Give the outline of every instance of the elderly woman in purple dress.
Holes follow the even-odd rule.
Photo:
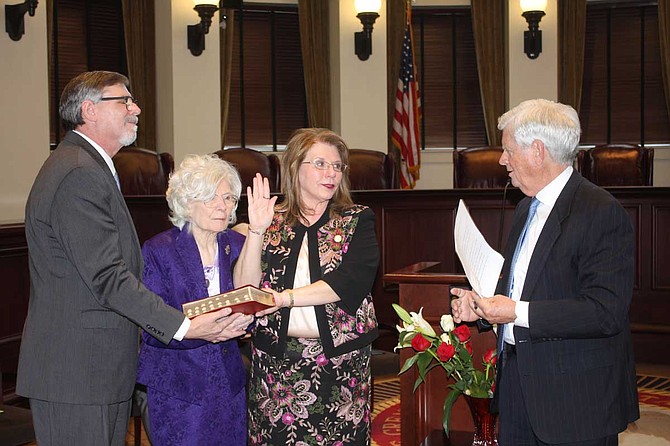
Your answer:
[[[139,360],[138,381],[147,387],[151,442],[157,446],[209,446],[217,444],[232,446],[245,446],[247,442],[246,401],[246,375],[236,338],[244,335],[254,317],[232,312],[226,317],[228,324],[225,330],[228,340],[217,344],[196,340],[173,341],[167,346],[144,334]],[[171,213],[170,218],[175,227],[148,240],[143,247],[145,285],[163,298],[165,302],[179,309],[187,302],[214,295],[233,289],[232,270],[245,241],[244,236],[227,228],[237,219],[235,213],[241,190],[239,174],[230,164],[212,155],[187,156],[171,177],[166,196]]]
[[[253,190],[248,190],[250,226],[247,239],[234,272],[236,287],[248,283],[271,289],[277,306],[259,313],[252,337],[252,363],[248,394],[250,445],[366,445],[370,443],[371,343],[377,336],[377,323],[370,293],[376,274],[379,259],[374,213],[366,206],[355,205],[350,197],[346,173],[348,149],[342,138],[329,130],[312,128],[297,130],[289,141],[282,158],[282,183],[283,201],[273,210],[276,197],[270,197],[268,183],[257,175]]]

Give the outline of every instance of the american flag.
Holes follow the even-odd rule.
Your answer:
[[[395,110],[392,131],[392,139],[394,144],[399,150],[401,155],[400,180],[402,189],[412,189],[419,178],[420,162],[420,130],[421,108],[419,88],[414,65],[411,19],[408,10],[408,21],[403,42],[400,71],[396,96]]]

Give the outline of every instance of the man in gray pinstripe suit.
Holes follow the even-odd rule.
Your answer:
[[[503,153],[499,162],[507,168],[512,183],[527,196],[517,207],[505,252],[505,265],[494,298],[482,298],[471,291],[455,289],[452,310],[456,322],[481,319],[498,325],[500,355],[493,409],[499,410],[499,442],[500,446],[547,445],[609,446],[618,444],[618,434],[639,417],[636,382],[628,314],[632,294],[634,270],[633,231],[628,214],[610,194],[586,180],[572,168],[581,131],[578,115],[572,107],[538,98],[524,102],[500,117],[498,127],[503,133]]]
[[[124,446],[130,411],[130,401],[135,382],[140,327],[165,344],[174,339],[199,338],[215,342],[244,334],[244,330],[233,330],[231,324],[240,314],[229,316],[229,308],[190,320],[141,284],[143,261],[132,219],[116,182],[112,156],[135,140],[140,109],[128,91],[128,78],[117,73],[98,71],[83,73],[69,82],[62,93],[59,110],[68,133],[44,164],[35,181],[27,202],[25,225],[28,245],[31,286],[29,309],[22,338],[16,392],[30,399],[37,441],[40,446]]]

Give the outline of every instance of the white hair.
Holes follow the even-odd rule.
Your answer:
[[[507,128],[512,131],[515,142],[523,148],[529,147],[534,140],[541,140],[544,144],[554,161],[563,165],[571,165],[577,155],[581,129],[578,115],[574,108],[564,104],[542,99],[531,99],[523,102],[502,115],[498,121],[498,129],[502,131]]]
[[[181,163],[179,167],[170,176],[169,184],[166,194],[167,202],[171,212],[169,218],[174,225],[182,229],[186,223],[190,221],[189,204],[194,201],[208,201],[214,198],[220,182],[224,179],[228,184],[232,193],[239,199],[241,192],[242,186],[239,174],[232,165],[214,155],[188,155]],[[234,224],[236,220],[236,206],[231,212],[229,224]]]

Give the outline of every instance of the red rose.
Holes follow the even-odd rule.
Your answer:
[[[473,349],[470,343],[466,344],[465,343],[465,347],[468,353],[471,355],[473,354]]]
[[[431,344],[431,342],[426,339],[421,333],[419,333],[412,339],[411,343],[412,347],[417,351],[422,352],[426,350]]]
[[[469,339],[471,335],[469,327],[466,325],[461,325],[454,329],[452,333],[458,338],[460,342],[463,342]]]
[[[483,358],[485,363],[490,363],[491,365],[495,365],[497,361],[497,357],[496,350],[495,348],[491,348],[486,351]]]
[[[455,350],[454,346],[443,342],[441,343],[436,352],[437,355],[440,360],[441,361],[445,362],[451,359],[455,354]]]

